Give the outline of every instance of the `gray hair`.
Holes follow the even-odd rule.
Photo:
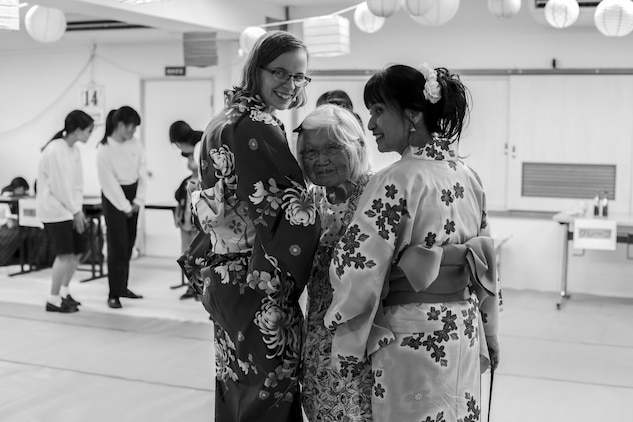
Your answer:
[[[351,182],[356,183],[360,177],[368,173],[370,169],[367,147],[367,143],[364,132],[357,119],[352,112],[339,106],[331,104],[323,104],[307,115],[298,129],[299,133],[297,141],[297,153],[301,169],[305,172],[302,154],[307,139],[315,137],[325,137],[343,145],[349,158],[351,171]]]

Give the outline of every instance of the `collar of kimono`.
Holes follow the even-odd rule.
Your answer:
[[[456,142],[441,138],[434,135],[431,141],[422,147],[416,146],[411,146],[404,154],[420,159],[439,161],[458,161],[458,143]]]
[[[267,107],[259,95],[245,95],[242,90],[236,89],[231,91],[225,92],[225,96],[228,100],[229,103],[225,112],[229,119],[235,116],[244,114],[247,111],[255,110],[259,115],[264,114],[269,116],[280,124],[281,122],[277,117],[267,111]]]

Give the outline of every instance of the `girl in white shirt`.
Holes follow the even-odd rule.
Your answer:
[[[67,313],[76,312],[80,303],[70,296],[68,289],[69,283],[79,264],[80,255],[87,249],[84,235],[86,220],[82,210],[83,204],[83,179],[81,155],[76,143],[81,142],[86,143],[95,125],[92,117],[80,110],[74,110],[67,115],[63,128],[43,147],[38,169],[36,204],[38,217],[43,222],[45,231],[51,242],[56,256],[53,264],[51,294],[46,304],[46,311]]]
[[[98,146],[97,157],[97,170],[102,192],[102,206],[107,229],[107,257],[109,289],[108,306],[112,308],[121,308],[120,297],[139,299],[143,297],[134,293],[128,288],[129,264],[137,234],[138,210],[144,205],[146,185],[146,157],[141,143],[134,135],[136,128],[141,122],[139,114],[130,106],[124,106],[109,113],[106,122],[106,133]]]

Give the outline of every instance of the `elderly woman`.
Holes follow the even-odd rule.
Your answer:
[[[308,181],[315,185],[316,201],[321,217],[322,233],[308,284],[308,300],[305,337],[302,357],[303,365],[301,373],[302,389],[302,401],[306,415],[310,421],[339,421],[344,420],[371,421],[371,399],[372,377],[368,367],[357,373],[351,371],[348,377],[343,377],[330,364],[332,334],[324,325],[324,315],[332,300],[332,290],[328,274],[332,250],[347,227],[357,206],[358,199],[369,179],[369,167],[364,133],[355,116],[348,110],[336,105],[326,104],[318,107],[306,117],[298,130],[297,151],[300,164]]]

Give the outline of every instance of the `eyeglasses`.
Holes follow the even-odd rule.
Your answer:
[[[282,69],[270,69],[261,65],[260,68],[272,74],[274,79],[280,82],[287,82],[291,77],[296,87],[301,87],[306,86],[310,81],[311,83],[311,78],[301,74],[292,74]]]
[[[328,157],[332,157],[335,156],[345,149],[345,147],[339,144],[334,143],[330,143],[318,149],[311,148],[303,150],[301,154],[304,159],[311,161],[315,160],[320,157],[321,153]]]

